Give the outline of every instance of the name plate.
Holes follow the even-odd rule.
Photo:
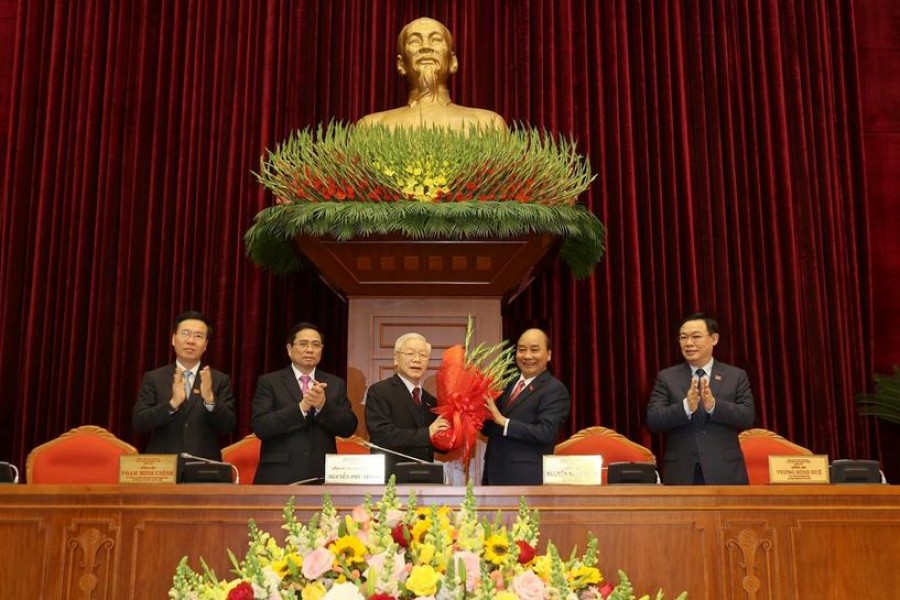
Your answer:
[[[827,455],[798,456],[794,455],[785,456],[769,455],[769,479],[771,484],[826,484],[830,483],[829,472],[829,464]]]
[[[366,484],[383,485],[385,481],[385,456],[381,454],[366,454],[352,455],[326,454],[325,461],[325,484]]]
[[[603,457],[599,455],[579,456],[573,455],[569,456],[543,455],[543,484],[581,485],[602,485],[602,475]]]
[[[177,479],[177,466],[178,456],[173,454],[140,454],[136,455],[124,455],[120,457],[119,483],[168,483],[175,484]]]

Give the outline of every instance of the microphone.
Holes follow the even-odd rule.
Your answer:
[[[358,440],[360,444],[371,449],[377,450],[413,461],[420,464],[432,465],[437,463],[418,458],[376,445],[365,440]]]
[[[5,461],[0,461],[0,466],[8,468],[12,477],[10,482],[15,484],[19,483],[19,471],[17,467],[13,464]],[[1,478],[0,481],[4,481]]]
[[[208,464],[225,465],[231,468],[234,473],[234,483],[239,484],[240,482],[238,469],[234,464],[193,455],[186,452],[181,452],[179,456],[184,459],[189,460],[193,460],[203,462]]]
[[[318,482],[320,481],[324,481],[324,477],[313,477],[306,479],[297,481],[286,484],[291,486],[298,485],[304,485],[310,483]]]

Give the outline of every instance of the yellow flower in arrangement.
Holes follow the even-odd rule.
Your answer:
[[[495,565],[501,565],[507,560],[509,553],[509,543],[506,535],[498,534],[494,534],[485,540],[484,547],[485,558],[491,563]]]
[[[436,549],[433,544],[422,543],[424,544],[416,544],[414,548],[414,552],[416,555],[416,564],[431,564],[434,559]]]
[[[323,584],[317,581],[317,582],[307,584],[301,591],[301,600],[321,600],[325,595],[327,591]]]
[[[429,565],[414,566],[404,587],[417,596],[433,596],[437,590],[437,585],[442,576]]]
[[[398,187],[407,199],[416,200],[423,202],[432,202],[447,194],[449,190],[447,188],[449,172],[448,173],[449,163],[445,161],[438,162],[429,158],[416,158],[401,168],[397,169],[390,165],[378,163],[376,164],[381,173],[392,179],[393,183]]]
[[[283,579],[292,573],[291,565],[293,565],[293,570],[296,571],[300,569],[302,565],[302,557],[296,553],[291,553],[280,559],[277,559],[271,563],[272,570],[282,579]]]
[[[597,568],[582,565],[570,570],[568,574],[568,580],[571,585],[578,589],[584,588],[590,585],[595,585],[603,582],[603,578],[600,572]]]
[[[349,566],[356,566],[365,563],[366,547],[358,537],[354,536],[343,536],[334,542],[329,549],[337,558],[342,564]]]
[[[424,598],[463,600],[520,600],[524,598],[599,599],[651,598],[636,593],[626,575],[619,570],[619,584],[607,583],[597,566],[599,540],[589,533],[584,553],[572,552],[568,559],[563,559],[553,543],[547,540],[545,554],[534,557],[534,549],[540,545],[539,515],[522,500],[514,525],[504,524],[500,514],[493,524],[478,513],[472,484],[467,487],[465,499],[459,509],[419,507],[413,491],[404,511],[391,480],[380,501],[366,500],[352,511],[355,529],[338,513],[328,494],[323,495],[323,509],[306,524],[298,519],[292,498],[283,510],[285,538],[281,544],[251,521],[249,546],[243,560],[231,555],[237,580],[221,580],[204,564],[203,574],[193,572],[184,557],[178,566],[168,596],[169,600],[248,600],[252,598],[290,598],[304,600],[416,600]],[[674,600],[686,600],[686,593]],[[458,527],[458,536],[449,535]],[[655,599],[664,598],[660,590]]]

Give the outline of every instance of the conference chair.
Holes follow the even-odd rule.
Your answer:
[[[353,435],[347,438],[337,437],[336,440],[338,454],[370,454],[370,449],[362,443],[364,439],[357,435]]]
[[[739,434],[739,442],[745,459],[750,485],[769,485],[769,463],[768,459],[770,455],[813,455],[812,451],[789,441],[783,437],[771,431],[759,428],[745,430]]]
[[[28,483],[41,484],[117,484],[119,476],[119,458],[124,455],[133,455],[138,453],[136,448],[118,438],[102,427],[91,425],[85,425],[73,429],[33,449],[28,455],[26,461],[26,478]]]
[[[632,441],[611,429],[599,426],[595,426],[580,430],[568,439],[555,446],[554,455],[602,455],[604,467],[602,477],[604,484],[608,483],[608,464],[618,462],[639,462],[656,464],[655,456],[649,449]]]
[[[233,464],[238,470],[241,485],[252,485],[258,467],[261,447],[261,441],[255,434],[251,433],[240,440],[222,449],[222,461]]]

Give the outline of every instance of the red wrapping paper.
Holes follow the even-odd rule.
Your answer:
[[[490,413],[485,406],[486,397],[497,398],[501,392],[491,389],[492,381],[474,367],[465,363],[465,352],[462,346],[457,345],[446,350],[442,356],[442,363],[437,374],[437,405],[432,412],[444,417],[450,424],[449,428],[439,432],[432,437],[432,445],[443,453],[462,448],[462,456],[463,464],[468,464],[475,447],[478,434],[485,419],[490,418]]]

